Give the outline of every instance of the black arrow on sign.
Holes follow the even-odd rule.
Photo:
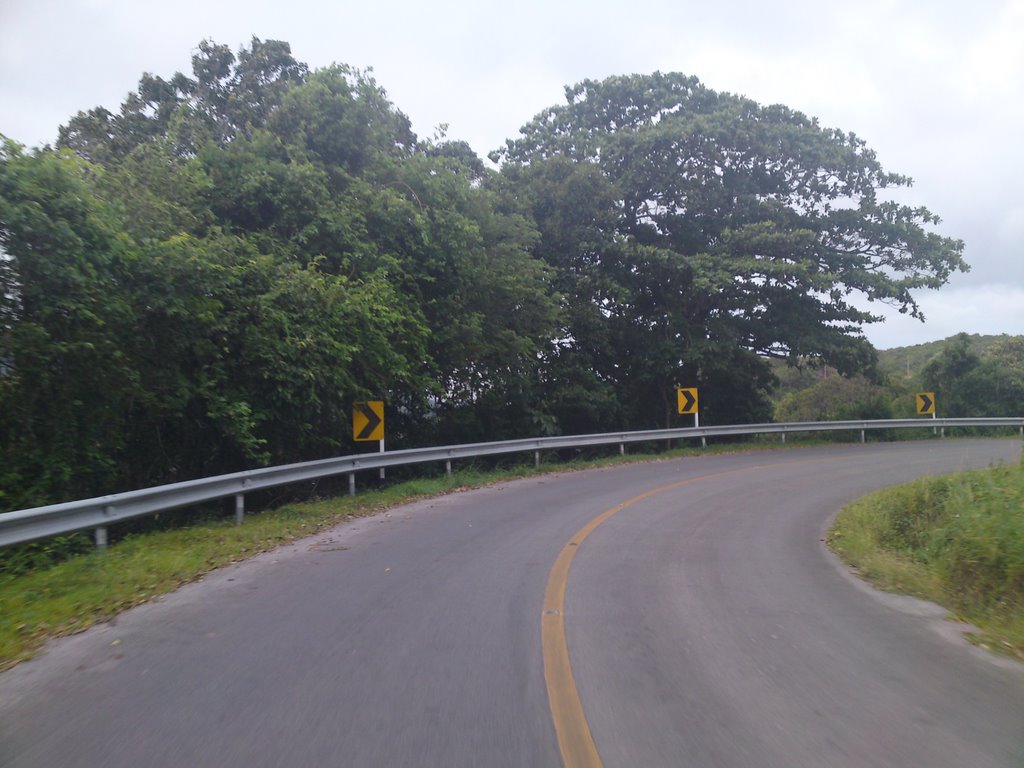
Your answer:
[[[927,413],[931,411],[933,407],[933,402],[931,398],[926,394],[920,394],[919,397],[921,401],[921,406],[918,413]]]
[[[690,413],[694,410],[697,401],[692,392],[693,391],[686,389],[688,390],[683,390],[683,395],[685,399],[685,403],[682,411],[684,415]]]
[[[368,422],[358,435],[356,440],[369,440],[371,435],[382,422],[382,418],[365,402],[358,402],[355,407],[364,415]]]

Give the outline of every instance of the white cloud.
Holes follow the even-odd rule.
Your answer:
[[[962,56],[957,59],[958,66],[953,76],[953,82],[961,91],[965,99],[983,106],[984,100],[995,94],[1020,93],[1024,85],[1024,47],[1021,43],[1024,32],[1024,0],[1012,0],[987,17],[987,27],[966,46]],[[1011,105],[1019,111],[1024,110],[1024,104],[1017,102]]]
[[[947,338],[961,332],[975,333],[985,335],[1024,335],[1024,287],[998,284],[943,289],[919,295],[918,300],[926,319],[924,323],[875,304],[861,305],[871,311],[885,316],[887,321],[865,327],[865,334],[877,348],[882,349],[912,345]]]

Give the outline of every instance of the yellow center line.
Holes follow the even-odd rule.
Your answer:
[[[600,514],[580,529],[560,551],[549,574],[544,596],[541,629],[542,650],[545,680],[553,724],[565,768],[602,768],[603,764],[597,751],[581,702],[572,671],[565,632],[565,596],[569,572],[574,556],[587,537],[602,524],[619,512],[653,496],[703,480],[733,474],[777,467],[838,460],[831,457],[789,462],[758,465],[710,473],[660,486],[635,496]]]

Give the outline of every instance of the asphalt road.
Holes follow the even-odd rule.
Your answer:
[[[536,478],[422,502],[350,524],[216,574],[106,625],[50,645],[45,654],[0,676],[0,766],[445,766],[562,766],[548,690],[567,681],[546,679],[541,625],[544,601],[560,553],[575,545],[558,620],[564,627],[572,675],[597,752],[605,766],[825,767],[902,766],[973,768],[1024,766],[1024,665],[997,661],[958,639],[954,626],[918,603],[882,597],[850,577],[820,543],[828,521],[844,503],[874,488],[919,476],[1020,458],[1020,441],[936,441],[845,446],[694,458]],[[578,533],[601,514],[631,500],[585,535]]]

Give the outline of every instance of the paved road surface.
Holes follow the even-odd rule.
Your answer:
[[[104,626],[51,645],[47,653],[0,676],[0,766],[374,766],[557,766],[562,764],[548,699],[541,640],[542,605],[552,566],[580,529],[606,510],[658,487],[678,484],[630,504],[595,528],[578,547],[568,575],[563,617],[574,682],[604,766],[826,767],[903,766],[974,768],[1024,765],[1024,666],[995,662],[950,637],[952,624],[875,595],[846,575],[820,543],[825,525],[842,504],[872,489],[926,474],[1020,458],[1019,441],[932,441],[700,457],[530,479],[416,504],[354,523],[216,574]]]

